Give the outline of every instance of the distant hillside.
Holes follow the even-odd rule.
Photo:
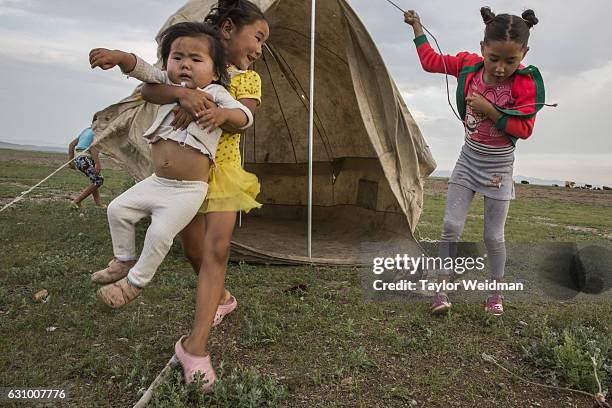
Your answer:
[[[54,152],[59,152],[63,153],[67,152],[67,147],[53,146],[42,146],[30,145],[26,144],[24,145],[11,143],[0,141],[0,149],[22,150],[29,151]]]

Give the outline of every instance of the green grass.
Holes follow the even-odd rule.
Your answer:
[[[612,234],[612,194],[606,207],[598,204],[560,202],[546,197],[523,199],[518,195],[518,199],[511,202],[505,229],[506,242],[561,242],[601,240],[603,235]],[[441,222],[443,218],[446,199],[446,195],[426,190],[424,200],[424,210],[416,232],[421,238],[438,239],[441,232]],[[474,242],[482,241],[484,200],[481,196],[476,196],[471,206],[462,236],[462,240]],[[599,231],[600,235],[587,232],[582,232],[570,227],[589,227]],[[547,187],[538,187],[545,191]]]
[[[593,383],[586,365],[587,355],[599,349],[599,374],[608,382],[612,331],[611,304],[508,303],[507,312],[500,320],[485,316],[481,304],[457,302],[449,316],[432,319],[424,302],[364,302],[358,268],[272,267],[230,263],[226,284],[239,301],[239,307],[212,332],[210,348],[220,379],[213,395],[203,396],[196,387],[183,385],[180,370],[173,370],[163,383],[151,406],[165,407],[198,406],[230,407],[299,406],[342,407],[405,407],[416,401],[418,406],[447,407],[452,406],[473,407],[485,401],[500,407],[526,406],[526,398],[545,407],[562,400],[577,406],[591,406],[588,398],[533,387],[513,379],[481,359],[482,352],[494,355],[503,365],[534,381],[571,385],[593,392]],[[144,295],[122,310],[109,310],[98,303],[88,273],[106,264],[112,253],[105,212],[90,204],[79,212],[68,209],[63,194],[76,193],[88,183],[80,174],[63,170],[32,198],[0,214],[0,277],[0,386],[65,388],[70,398],[69,407],[131,406],[169,360],[176,340],[190,329],[193,313],[196,279],[176,243]],[[518,241],[600,239],[564,226],[579,225],[610,231],[612,220],[610,208],[540,199],[520,199],[512,203],[506,231]],[[13,199],[12,186],[33,184],[55,167],[0,161],[0,200]],[[427,191],[420,235],[434,239],[438,237],[444,206],[444,195]],[[131,180],[123,172],[107,170],[103,194],[106,201],[120,193]],[[482,202],[476,201],[466,228],[466,238],[480,239]],[[51,294],[48,303],[33,303],[31,295],[44,287]],[[534,226],[534,221],[545,210],[550,226]],[[139,241],[146,226],[138,225]],[[299,285],[305,290],[286,290]]]

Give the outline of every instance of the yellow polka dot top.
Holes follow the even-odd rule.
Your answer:
[[[240,147],[240,133],[232,133],[224,131],[220,138],[215,156],[215,166],[211,166],[207,196],[199,212],[203,213],[233,211],[248,211],[253,208],[258,208],[262,206],[255,199],[260,190],[260,186],[256,176],[242,169]],[[228,69],[231,79],[229,92],[236,100],[247,99],[256,99],[258,106],[261,102],[261,77],[253,70],[239,71],[233,66]]]

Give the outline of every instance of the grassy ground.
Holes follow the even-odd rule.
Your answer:
[[[162,407],[199,406],[373,407],[471,407],[483,404],[502,407],[591,407],[593,402],[587,397],[539,388],[516,380],[480,357],[483,351],[493,356],[504,366],[534,381],[596,391],[588,355],[598,355],[598,374],[608,388],[612,377],[612,303],[586,305],[507,302],[507,312],[501,320],[486,317],[480,305],[458,303],[448,317],[430,318],[427,303],[368,303],[363,301],[358,271],[348,268],[277,267],[230,264],[226,283],[240,301],[240,307],[212,332],[211,351],[222,378],[214,396],[202,397],[194,387],[183,387],[178,370],[165,381],[152,406]],[[176,244],[151,285],[137,301],[120,311],[109,310],[97,303],[88,274],[106,263],[112,251],[104,211],[90,203],[79,212],[67,209],[68,194],[75,194],[86,185],[85,177],[65,169],[18,206],[0,214],[0,277],[0,387],[42,387],[65,388],[71,400],[64,406],[131,406],[171,356],[174,341],[188,330],[193,314],[195,277]],[[572,192],[546,187],[520,186],[506,226],[507,240],[527,242],[546,241],[610,240],[612,229],[612,195],[601,192]],[[56,168],[64,157],[51,154],[0,151],[0,203],[5,203]],[[427,187],[424,212],[418,232],[421,238],[437,239],[444,209],[444,180],[432,180]],[[125,172],[106,169],[103,199],[107,202],[131,183]],[[482,199],[474,201],[464,238],[479,240],[482,233]],[[48,303],[33,303],[31,295],[44,287],[51,294]]]

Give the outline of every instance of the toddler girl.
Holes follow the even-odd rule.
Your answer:
[[[109,69],[118,65],[124,73],[146,82],[167,84],[205,91],[217,104],[202,112],[200,125],[192,123],[185,130],[172,127],[174,103],[160,106],[153,124],[144,134],[151,145],[154,174],[131,188],[112,201],[108,207],[108,219],[112,237],[114,257],[107,268],[92,274],[92,281],[99,283],[111,283],[98,290],[97,295],[105,303],[114,308],[122,306],[136,298],[150,281],[172,245],[173,239],[192,219],[202,204],[207,193],[210,162],[214,159],[221,132],[218,127],[226,124],[242,130],[252,124],[251,111],[233,98],[222,85],[228,82],[224,48],[215,29],[208,24],[187,22],[171,26],[161,35],[161,55],[166,72],[151,66],[135,55],[115,50],[95,49],[90,52],[91,68]],[[151,224],[147,230],[141,256],[137,257],[135,246],[135,223],[146,216],[151,216]]]

